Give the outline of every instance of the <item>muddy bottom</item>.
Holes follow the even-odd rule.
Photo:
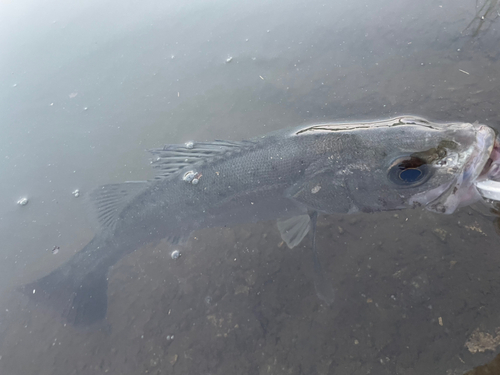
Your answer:
[[[274,223],[250,224],[233,228],[197,231],[185,246],[179,247],[181,258],[173,260],[170,254],[174,248],[165,242],[154,248],[142,248],[121,261],[110,272],[108,320],[97,326],[79,329],[64,324],[57,312],[33,305],[14,291],[1,318],[0,374],[44,375],[102,373],[127,374],[461,374],[493,359],[500,340],[500,319],[498,235],[491,220],[468,208],[453,216],[442,216],[419,210],[343,217],[319,217],[317,243],[323,267],[335,290],[336,299],[332,306],[324,305],[315,295],[310,235],[297,248],[290,250],[282,241]]]

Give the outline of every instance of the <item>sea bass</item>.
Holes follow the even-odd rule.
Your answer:
[[[316,214],[371,212],[421,207],[440,213],[451,214],[458,208],[481,199],[475,185],[479,181],[499,178],[500,153],[495,132],[486,125],[463,123],[438,124],[409,116],[374,122],[313,125],[279,131],[248,141],[239,142],[221,141],[169,145],[151,151],[154,157],[152,163],[160,172],[153,181],[105,185],[90,194],[95,204],[101,228],[92,241],[66,263],[48,275],[24,287],[24,291],[38,301],[43,301],[59,309],[71,324],[87,325],[105,318],[107,307],[107,275],[109,268],[121,258],[148,243],[167,238],[173,243],[184,242],[196,229],[275,219],[282,237],[289,247],[297,246],[312,228],[314,234]]]

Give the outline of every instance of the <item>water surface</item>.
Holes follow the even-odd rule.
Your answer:
[[[337,303],[329,309],[315,297],[308,240],[292,251],[283,246],[273,222],[196,232],[175,262],[170,257],[171,245],[140,249],[120,262],[110,271],[108,325],[87,331],[64,325],[57,311],[33,306],[14,289],[52,271],[85,245],[95,232],[84,194],[100,184],[153,178],[145,150],[165,144],[218,139],[240,140],[290,126],[344,120],[360,120],[413,114],[437,121],[481,121],[499,130],[499,8],[496,1],[365,1],[205,1],[173,2],[92,1],[80,4],[51,0],[40,2],[21,0],[0,3],[0,128],[0,168],[3,178],[0,187],[0,373],[17,374],[153,373],[158,374],[344,374],[431,373],[460,374],[495,357],[496,346],[482,347],[479,333],[489,334],[495,343],[498,320],[498,237],[491,219],[467,208],[449,217],[421,211],[319,218],[318,243],[323,265],[337,292]],[[29,198],[26,206],[15,204],[22,196]]]

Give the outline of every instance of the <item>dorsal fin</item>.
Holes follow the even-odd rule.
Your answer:
[[[153,149],[148,151],[154,156],[151,162],[153,168],[160,169],[155,179],[161,179],[172,175],[189,166],[196,165],[207,162],[216,160],[221,157],[253,147],[255,143],[251,141],[245,141],[237,142],[216,140],[212,142],[201,142],[195,143],[191,142],[181,145],[167,145],[162,148]]]
[[[135,181],[116,184],[110,184],[102,186],[96,189],[89,194],[90,199],[94,203],[98,221],[100,225],[101,229],[110,230],[114,230],[119,215],[123,209],[131,200],[148,186],[148,182],[142,181]]]

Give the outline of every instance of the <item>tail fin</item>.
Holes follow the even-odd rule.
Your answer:
[[[21,287],[21,291],[36,303],[50,307],[55,310],[60,312],[63,318],[69,323],[76,326],[87,326],[99,322],[105,318],[107,310],[107,295],[108,283],[106,273],[100,272],[95,272],[87,274],[82,280],[72,280],[70,275],[58,269],[48,275],[36,281]]]
[[[20,288],[22,293],[30,297],[32,301],[38,304],[48,306],[59,312],[68,323],[78,326],[87,326],[105,319],[107,308],[107,295],[108,283],[107,279],[108,265],[102,254],[96,254],[96,250],[102,249],[102,243],[99,238],[94,238],[89,244],[66,263],[51,273],[35,281]]]

